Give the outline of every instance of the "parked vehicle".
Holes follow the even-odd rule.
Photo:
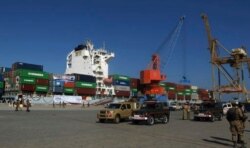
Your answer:
[[[170,103],[169,108],[171,111],[177,111],[182,109],[182,105],[178,103],[174,102],[170,102],[169,105]]]
[[[123,119],[129,119],[129,118],[131,115],[133,110],[136,110],[138,108],[138,104],[135,102],[121,102],[117,103],[111,103],[104,109],[100,110],[98,114],[97,113],[97,117],[101,123],[106,122],[104,121],[110,120],[116,123],[118,123]]]
[[[223,111],[222,107],[220,103],[202,103],[199,108],[199,110],[194,111],[194,120],[197,121],[197,120],[202,121],[209,121],[214,122],[216,119],[220,121],[222,120],[223,112]]]
[[[140,109],[135,111],[133,111],[132,115],[130,118],[132,121],[132,123],[136,124],[140,122],[145,122],[149,125],[153,125],[154,123],[158,121],[163,123],[165,124],[169,122],[170,114],[169,107],[168,109],[168,104],[165,102],[149,101],[145,101],[142,105]]]

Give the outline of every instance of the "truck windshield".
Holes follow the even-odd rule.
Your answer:
[[[109,104],[108,108],[111,109],[119,109],[121,105],[122,104]]]

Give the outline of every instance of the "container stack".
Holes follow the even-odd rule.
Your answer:
[[[75,90],[74,88],[75,84],[75,76],[71,75],[57,74],[53,74],[52,78],[50,80],[50,87],[51,85],[50,89],[52,93],[53,91],[53,94],[60,95],[64,94],[65,95],[73,95]]]
[[[133,96],[137,96],[138,94],[140,83],[140,79],[134,78],[130,78],[130,83],[131,95]]]
[[[199,96],[200,100],[205,101],[209,101],[210,99],[209,95],[209,91],[206,89],[201,89],[200,87],[197,91],[197,92]]]
[[[163,83],[165,84],[165,89],[168,95],[168,99],[171,100],[176,100],[177,99],[176,96],[176,84],[174,83],[168,82]]]
[[[14,73],[14,81],[16,89],[23,92],[27,92],[31,93],[35,92],[38,94],[47,94],[49,86],[49,73],[43,71],[43,66],[41,65],[29,64],[27,63],[17,62],[12,65],[12,70]]]
[[[20,62],[17,62],[13,64],[11,70],[5,69],[5,72],[2,74],[4,75],[5,89],[7,95],[13,95],[19,93],[28,94],[32,94],[35,92],[39,94],[41,93],[43,94],[48,92],[49,80],[49,75],[48,73],[43,71],[43,67],[42,65],[38,65]]]
[[[113,81],[112,83],[113,83],[114,88],[116,96],[117,97],[124,97],[128,98],[130,95],[130,77],[122,75],[118,75],[116,74],[111,76]]]
[[[96,93],[96,77],[88,75],[76,74],[71,74],[75,76],[75,89],[76,95],[87,96],[94,96]]]

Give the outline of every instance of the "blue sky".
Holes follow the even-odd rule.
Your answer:
[[[250,33],[249,29],[250,23],[250,2],[247,0],[238,1],[234,0],[221,1],[215,0],[204,1],[190,0],[176,0],[172,1],[168,0],[1,0],[0,3],[0,66],[10,67],[12,63],[18,61],[43,65],[45,71],[53,73],[64,73],[66,64],[66,55],[77,45],[89,39],[95,44],[95,47],[102,47],[104,43],[107,50],[115,52],[116,56],[110,63],[110,74],[121,74],[133,77],[139,78],[139,72],[147,67],[150,61],[151,56],[178,22],[179,18],[184,15],[186,16],[182,30],[170,61],[163,72],[167,75],[167,81],[178,83],[183,75],[183,57],[185,57],[186,74],[192,85],[194,85],[205,88],[211,88],[211,67],[209,63],[210,56],[207,48],[208,46],[205,29],[200,15],[203,11],[208,15],[212,31],[213,36],[219,40],[228,49],[236,48],[243,45],[248,48],[250,47]],[[185,48],[186,54],[182,54]]]

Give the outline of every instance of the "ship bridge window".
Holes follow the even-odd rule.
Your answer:
[[[81,56],[81,51],[83,50],[78,50],[80,51],[75,51],[75,56]]]

